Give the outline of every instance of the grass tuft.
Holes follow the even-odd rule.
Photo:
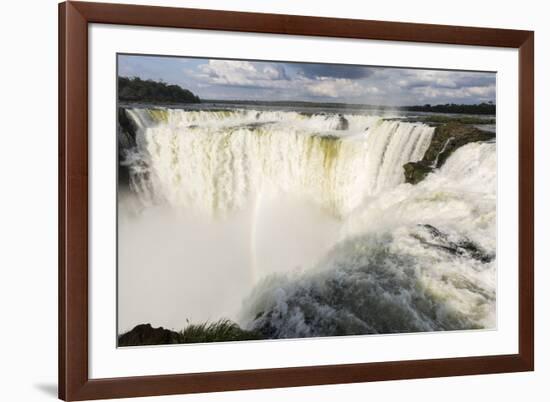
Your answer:
[[[253,331],[242,330],[237,324],[227,319],[222,319],[216,322],[196,324],[189,324],[184,330],[179,332],[179,343],[199,343],[248,340],[257,340],[262,339],[261,335]]]
[[[241,328],[235,323],[227,319],[222,319],[216,322],[209,322],[198,324],[192,324],[188,323],[184,330],[178,332],[162,328],[154,328],[149,324],[142,324],[123,334],[118,337],[118,347],[172,344],[197,343],[221,342],[265,339],[262,335],[254,331],[248,331]]]

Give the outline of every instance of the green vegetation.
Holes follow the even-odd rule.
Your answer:
[[[227,319],[223,319],[216,322],[197,324],[189,324],[184,330],[177,332],[162,328],[154,328],[149,324],[142,324],[137,326],[133,329],[119,336],[118,341],[118,346],[139,346],[169,344],[202,343],[232,341],[255,340],[264,339],[258,332],[243,330],[235,323]]]
[[[478,104],[449,104],[433,105],[427,104],[420,106],[421,105],[403,107],[402,109],[410,111],[444,113],[474,114],[479,114],[494,115],[496,112],[496,106],[493,102],[484,103],[486,102]]]
[[[236,323],[226,319],[221,320],[213,323],[193,324],[187,326],[184,330],[179,333],[179,343],[197,343],[212,342],[231,341],[254,340],[263,339],[258,333],[241,329]]]
[[[203,101],[206,103],[211,103],[221,105],[227,104],[236,105],[284,107],[319,108],[345,110],[350,112],[355,111],[371,110],[380,111],[393,111],[397,110],[423,112],[462,114],[470,114],[493,115],[496,113],[496,105],[492,102],[476,104],[447,104],[433,105],[427,104],[423,105],[401,106],[358,104],[332,102],[291,101],[239,100],[224,100],[208,99]],[[300,113],[306,116],[323,113],[302,111]]]
[[[137,77],[130,78],[126,77],[118,77],[118,96],[120,101],[155,103],[200,103],[200,98],[187,89],[184,89],[177,85],[170,85],[163,82],[158,82],[151,80],[143,80]]]
[[[402,118],[388,119],[391,120],[397,120],[407,122],[420,122],[430,124],[443,124],[447,123],[474,124],[495,124],[495,119],[491,118],[474,116],[459,116],[437,115],[427,115],[425,116],[419,116]]]

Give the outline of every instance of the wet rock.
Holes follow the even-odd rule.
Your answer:
[[[475,126],[462,124],[457,122],[451,122],[436,127],[430,144],[422,160],[415,162],[409,162],[403,166],[404,170],[405,180],[408,183],[415,184],[421,181],[430,173],[434,170],[441,167],[448,158],[454,151],[462,146],[472,142],[487,141],[495,138],[495,133],[481,130]]]
[[[128,332],[119,336],[118,341],[118,346],[138,346],[151,345],[172,344],[176,344],[179,340],[178,333],[173,331],[167,330],[162,327],[154,328],[149,324],[140,324]]]
[[[430,247],[434,247],[445,251],[458,257],[462,257],[474,259],[483,263],[491,262],[495,257],[495,255],[487,252],[474,242],[466,238],[460,238],[454,241],[450,240],[448,235],[431,225],[427,224],[420,224],[421,231],[413,236],[424,245]]]
[[[135,146],[136,142],[136,133],[137,129],[132,121],[128,116],[125,108],[119,106],[118,111],[118,136],[119,148],[127,149]]]
[[[118,159],[119,163],[118,168],[118,182],[121,187],[128,188],[130,181],[130,174],[128,166],[122,163],[126,158],[127,153],[131,150],[136,147],[136,134],[137,128],[127,114],[125,108],[119,106],[118,111],[117,131],[118,153]]]
[[[403,166],[404,170],[405,180],[408,183],[412,184],[416,184],[424,179],[427,175],[433,171],[433,168],[425,162],[419,161],[421,162],[409,162]]]
[[[343,115],[339,114],[338,117],[339,120],[335,129],[338,130],[347,130],[349,127],[349,123],[348,121]]]

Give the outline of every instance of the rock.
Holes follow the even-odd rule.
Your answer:
[[[495,133],[485,131],[473,126],[452,122],[440,126],[436,128],[430,145],[424,156],[423,161],[436,162],[436,168],[441,167],[447,158],[458,148],[468,143],[483,141],[487,141],[495,138]]]
[[[135,327],[130,331],[119,336],[118,341],[118,346],[136,346],[151,345],[172,344],[176,344],[179,340],[179,336],[177,332],[172,331],[165,329],[162,327],[154,328],[149,324],[142,324]]]
[[[451,154],[457,149],[462,146],[472,142],[487,141],[495,138],[495,133],[488,132],[471,125],[462,124],[458,122],[450,122],[436,127],[429,147],[425,153],[423,159],[417,162],[409,162],[403,166],[404,170],[405,180],[408,183],[415,184],[421,181],[431,172],[435,169],[440,168]]]
[[[339,114],[338,116],[339,120],[337,125],[335,129],[338,130],[347,130],[349,127],[349,123],[345,117],[343,115]]]
[[[137,346],[154,345],[196,343],[221,342],[264,339],[259,332],[244,329],[240,328],[237,324],[227,319],[221,319],[215,322],[207,322],[196,324],[188,324],[182,331],[178,332],[165,329],[161,327],[157,328],[153,328],[150,324],[142,324],[138,325],[130,331],[123,334],[118,337],[118,346]]]
[[[419,162],[409,162],[403,166],[404,170],[405,180],[408,183],[412,184],[416,184],[424,179],[427,175],[433,171],[433,168],[421,161]]]
[[[130,174],[128,166],[120,163],[126,159],[126,155],[128,151],[136,147],[136,133],[137,129],[132,121],[128,118],[126,110],[122,107],[118,107],[117,139],[118,143],[118,159],[119,163],[118,170],[118,181],[121,186],[125,188],[129,188],[130,178]]]
[[[495,255],[484,251],[481,247],[469,239],[464,237],[451,241],[448,235],[430,224],[419,224],[420,231],[412,236],[425,246],[439,248],[437,249],[443,250],[455,256],[469,258],[485,263],[491,262],[495,257]]]
[[[119,106],[118,111],[118,135],[119,147],[126,148],[130,148],[136,145],[136,133],[137,129],[131,119],[127,115],[125,108]]]

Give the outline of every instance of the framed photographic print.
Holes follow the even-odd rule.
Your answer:
[[[76,400],[326,384],[534,370],[533,309],[533,190],[534,32],[525,31],[96,3],[60,3],[59,208],[59,398]]]

